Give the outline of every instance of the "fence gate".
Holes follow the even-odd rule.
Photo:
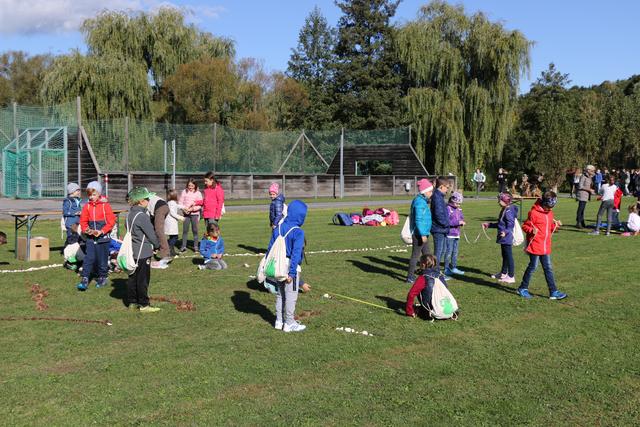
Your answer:
[[[3,149],[2,164],[4,195],[8,197],[27,198],[41,198],[66,197],[67,171],[67,127],[45,127],[43,128],[29,128],[22,130],[18,137]]]

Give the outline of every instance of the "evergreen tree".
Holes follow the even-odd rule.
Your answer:
[[[411,84],[406,101],[410,119],[416,130],[416,146],[418,154],[439,173],[453,173],[467,179],[476,167],[484,167],[493,159],[499,159],[505,143],[514,126],[519,76],[528,68],[530,43],[519,31],[508,31],[499,23],[491,23],[483,13],[467,16],[462,6],[451,6],[443,1],[436,0],[423,7],[415,21],[410,22],[401,28],[397,39],[398,53],[411,79]]]
[[[42,83],[42,79],[53,61],[53,57],[49,54],[29,56],[26,52],[18,51],[9,51],[0,55],[0,106],[7,105],[12,102],[27,105],[36,105],[40,104],[39,94]]]
[[[309,103],[308,108],[299,112],[302,116],[292,121],[299,123],[308,129],[322,129],[330,126],[333,119],[334,105],[331,94],[331,85],[335,60],[333,51],[335,43],[335,30],[330,27],[318,7],[315,7],[306,19],[304,25],[299,34],[297,47],[293,49],[288,65],[287,75],[302,84],[308,93]]]
[[[375,129],[401,126],[403,114],[401,98],[402,94],[401,86],[402,82],[400,70],[393,50],[394,44],[395,30],[389,22],[395,13],[400,0],[343,0],[335,2],[343,13],[338,24],[338,39],[336,47],[335,94],[337,109],[335,116],[337,122],[354,129]]]

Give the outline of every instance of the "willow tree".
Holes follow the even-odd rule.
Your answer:
[[[83,112],[87,118],[137,117],[148,118],[152,110],[167,110],[166,106],[152,108],[156,104],[166,104],[170,102],[163,98],[162,87],[166,79],[177,71],[180,65],[207,58],[231,57],[234,53],[233,43],[227,39],[219,38],[185,23],[182,12],[169,8],[164,8],[155,14],[132,14],[120,11],[106,11],[84,22],[81,28],[88,48],[87,56],[76,53],[59,57],[45,77],[41,95],[45,103],[54,104],[81,96],[83,100]]]
[[[490,22],[482,12],[468,16],[462,6],[452,6],[442,1],[434,1],[421,8],[416,20],[409,22],[399,29],[396,41],[398,55],[411,81],[406,100],[410,122],[414,125],[417,138],[416,147],[421,158],[435,157],[432,163],[438,173],[453,173],[462,177],[469,176],[474,167],[482,167],[491,160],[500,158],[506,140],[514,125],[519,78],[529,68],[529,51],[531,44],[519,31],[507,31],[502,24]]]

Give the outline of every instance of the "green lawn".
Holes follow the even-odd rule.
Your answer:
[[[553,262],[559,288],[570,296],[564,301],[549,301],[541,269],[530,285],[535,298],[528,302],[514,295],[515,286],[500,286],[487,276],[500,266],[499,246],[483,237],[475,244],[460,243],[460,267],[469,273],[450,283],[461,309],[460,320],[434,323],[339,298],[325,299],[322,294],[334,292],[395,309],[403,307],[408,287],[403,281],[409,254],[400,245],[399,228],[338,227],[329,224],[333,210],[312,210],[305,225],[309,252],[338,249],[397,247],[359,252],[310,254],[302,270],[313,291],[299,297],[298,310],[309,329],[294,335],[272,329],[274,297],[260,290],[251,279],[259,258],[254,256],[227,256],[230,268],[223,272],[198,271],[190,258],[178,258],[167,271],[153,270],[150,294],[194,301],[198,311],[180,312],[166,302],[158,314],[143,315],[125,310],[122,300],[126,275],[114,275],[109,288],[77,293],[74,274],[60,268],[0,275],[0,316],[44,316],[110,320],[113,325],[44,321],[0,321],[0,417],[3,425],[296,425],[637,425],[640,421],[640,304],[638,300],[638,252],[640,238],[589,236],[568,226],[555,236]],[[231,213],[221,221],[229,255],[264,249],[268,241],[267,219],[263,213]],[[475,239],[482,222],[498,215],[496,202],[469,201],[464,204],[469,239]],[[12,242],[0,249],[0,269],[18,269],[61,262],[53,249],[50,262],[15,262]],[[28,290],[36,282],[49,291],[47,312],[37,312]],[[36,223],[36,235],[49,235],[53,247],[61,245],[57,220]],[[576,202],[562,198],[555,213],[565,224],[573,224]],[[515,254],[518,280],[526,266],[525,255],[517,248]],[[336,331],[337,326],[372,332],[373,338]],[[3,220],[0,225],[13,240],[12,223]],[[596,202],[588,205],[587,218],[595,218]]]

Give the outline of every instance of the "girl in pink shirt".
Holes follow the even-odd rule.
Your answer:
[[[200,206],[196,206],[198,202],[202,202],[203,198],[202,193],[198,189],[198,183],[193,179],[189,179],[185,188],[180,195],[179,205],[184,206],[184,218],[182,238],[182,242],[180,252],[186,251],[188,237],[189,227],[191,227],[194,239],[194,251],[197,251],[199,247],[199,236],[198,225],[200,218]]]
[[[220,184],[216,180],[213,172],[210,171],[205,174],[204,179],[205,187],[203,191],[203,200],[196,202],[196,206],[203,206],[203,212],[202,214],[205,220],[207,227],[211,223],[219,224],[218,223],[222,215],[222,209],[224,202],[224,192]]]

